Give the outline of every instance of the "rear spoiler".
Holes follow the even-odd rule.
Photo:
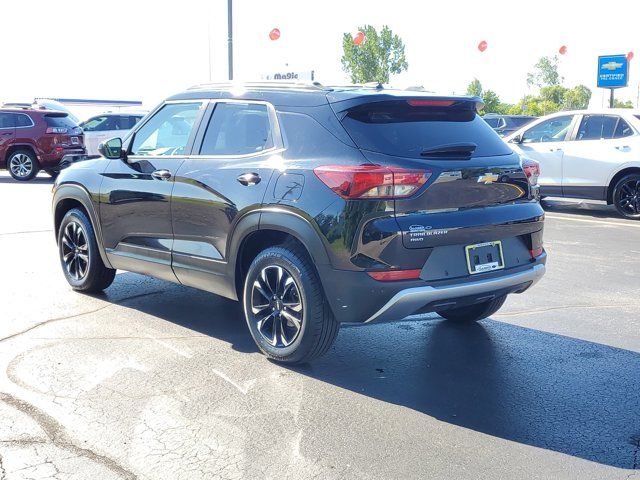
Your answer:
[[[352,92],[337,91],[329,93],[326,97],[336,113],[343,112],[364,104],[373,103],[406,100],[408,103],[415,102],[416,106],[424,105],[442,108],[452,108],[458,110],[470,110],[480,112],[484,106],[484,102],[480,97],[474,96],[455,96],[421,95],[417,92],[412,94],[406,91],[379,92],[366,93],[362,95],[354,97]]]

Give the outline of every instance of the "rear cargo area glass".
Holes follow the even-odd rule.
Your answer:
[[[453,106],[439,107],[412,106],[405,100],[398,101],[376,102],[357,106],[344,113],[342,124],[358,147],[364,150],[396,156],[416,158],[425,158],[422,154],[425,150],[444,145],[460,143],[473,143],[477,146],[471,157],[507,155],[513,153],[485,121],[470,108]]]

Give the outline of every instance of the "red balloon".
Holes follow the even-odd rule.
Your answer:
[[[365,38],[365,36],[364,32],[360,31],[353,37],[353,43],[358,46],[362,44]]]
[[[559,49],[559,53],[562,55],[565,55],[567,53],[567,49],[568,50],[566,45],[562,45]]]
[[[634,58],[634,53],[635,52],[632,51],[628,52],[627,56],[627,60],[630,61]]]
[[[277,28],[275,28],[271,30],[269,34],[269,38],[273,41],[278,40],[280,37],[281,33],[279,29]]]
[[[488,43],[484,40],[482,40],[478,45],[477,47],[480,52],[484,52],[487,48],[488,47]]]

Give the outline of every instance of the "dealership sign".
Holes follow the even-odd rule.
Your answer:
[[[628,83],[628,71],[629,63],[626,55],[609,55],[598,57],[598,73],[597,86],[600,88],[610,88],[610,89],[626,87]]]
[[[314,70],[306,71],[288,71],[284,70],[282,71],[278,71],[266,73],[262,75],[263,80],[287,81],[292,82],[310,82],[314,80]]]

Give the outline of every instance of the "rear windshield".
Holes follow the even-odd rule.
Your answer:
[[[506,155],[512,153],[509,148],[483,119],[473,110],[456,107],[434,107],[412,106],[405,100],[398,101],[369,103],[349,109],[342,120],[343,125],[358,147],[362,149],[390,155],[417,158],[424,158],[421,153],[439,146],[460,143],[475,143],[477,147],[471,156],[476,157],[485,156]]]
[[[44,117],[48,127],[60,127],[73,128],[77,126],[75,122],[69,118],[67,114],[61,115],[58,114],[54,115],[49,114]]]

